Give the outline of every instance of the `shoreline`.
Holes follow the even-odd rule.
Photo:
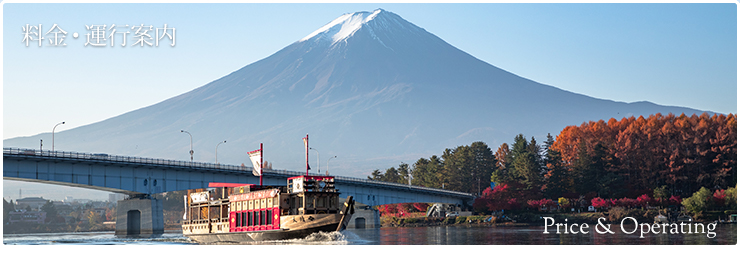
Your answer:
[[[490,215],[440,218],[420,217],[381,217],[380,227],[407,227],[460,226],[483,227],[496,227],[500,226],[504,227],[533,226],[544,225],[545,217],[554,218],[556,223],[573,223],[594,225],[599,223],[599,218],[606,218],[600,222],[606,224],[619,225],[622,220],[627,217],[632,217],[639,223],[654,223],[654,217],[659,213],[654,210],[640,210],[616,216],[610,218],[607,212],[560,213],[526,213],[512,214],[510,218],[504,221],[500,221],[496,218]],[[719,220],[707,219],[697,219],[687,223],[712,223]],[[729,222],[719,223],[720,224],[734,224]],[[672,223],[679,223],[676,220]]]

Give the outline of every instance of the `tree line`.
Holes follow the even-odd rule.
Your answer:
[[[648,117],[634,117],[586,122],[579,126],[568,126],[554,139],[549,133],[544,143],[540,144],[533,137],[529,140],[522,134],[517,135],[511,145],[504,143],[500,145],[495,153],[483,142],[475,142],[468,146],[459,146],[453,149],[445,149],[441,156],[434,155],[429,158],[421,158],[411,165],[401,163],[398,168],[392,167],[383,171],[375,170],[367,179],[445,189],[476,194],[492,193],[491,183],[514,193],[521,203],[530,200],[586,197],[587,201],[594,197],[607,198],[637,197],[665,186],[670,195],[688,197],[702,187],[717,189],[737,186],[736,155],[737,128],[736,115],[704,114],[697,116],[655,114]]]
[[[556,179],[567,189],[583,195],[593,190],[603,197],[638,196],[666,184],[671,195],[686,197],[690,196],[702,187],[713,189],[721,189],[737,185],[737,120],[734,114],[726,115],[705,113],[699,116],[695,115],[689,117],[683,114],[679,116],[655,114],[647,118],[639,117],[624,118],[620,121],[611,118],[608,122],[601,121],[584,123],[580,126],[569,126],[562,131],[552,146],[552,150],[560,154],[563,159],[559,162],[571,173],[567,178]]]
[[[441,156],[434,155],[429,158],[421,158],[412,165],[401,163],[397,168],[393,167],[386,169],[384,173],[377,169],[372,172],[368,179],[389,182],[436,188],[440,188],[476,194],[489,185],[496,161],[491,149],[483,142],[475,142],[468,146],[459,146],[454,149],[445,149]]]

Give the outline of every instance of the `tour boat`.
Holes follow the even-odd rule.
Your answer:
[[[191,190],[186,197],[186,211],[182,226],[183,235],[199,243],[234,243],[302,238],[317,232],[341,231],[345,229],[354,211],[354,203],[352,196],[348,196],[342,205],[340,204],[339,193],[334,186],[334,176],[314,176],[304,175],[288,178],[286,186],[269,186],[223,183],[209,183],[209,189]]]

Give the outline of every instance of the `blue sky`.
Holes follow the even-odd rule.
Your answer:
[[[731,2],[724,4],[3,4],[3,139],[49,132],[56,123],[66,121],[66,125],[58,127],[59,131],[96,122],[182,94],[265,57],[298,40],[344,13],[382,8],[395,13],[476,57],[522,77],[570,91],[599,98],[630,102],[647,100],[658,104],[683,106],[724,113],[737,113],[737,40],[736,5]],[[85,48],[86,24],[142,24],[162,27],[164,23],[176,28],[176,47],[132,48],[130,39],[126,47]],[[41,24],[45,32],[55,23],[69,33],[64,48],[32,45],[25,47],[22,29],[27,24]],[[81,35],[76,40],[70,36],[75,31]]]
[[[737,113],[737,6],[733,1],[723,4],[340,4],[3,4],[3,58],[3,139],[49,132],[57,122],[67,121],[57,132],[96,122],[159,102],[194,89],[265,57],[300,39],[344,13],[382,8],[395,13],[483,61],[523,77],[566,90],[599,98],[628,102],[647,100],[658,104],[681,106],[723,113]],[[86,24],[149,25],[161,28],[165,23],[176,29],[176,46],[132,47],[133,41],[129,39],[127,46],[85,47]],[[41,24],[44,32],[56,24],[68,32],[65,48],[31,43],[28,47],[23,42],[23,26]],[[71,35],[76,32],[81,36],[76,40]]]

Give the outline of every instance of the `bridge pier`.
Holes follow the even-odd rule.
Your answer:
[[[355,202],[355,209],[354,213],[347,226],[347,228],[357,229],[372,228],[380,228],[381,224],[380,223],[379,211],[372,208],[371,206],[360,203]]]
[[[116,228],[115,233],[116,236],[140,236],[145,237],[164,233],[163,205],[161,200],[152,198],[149,196],[141,196],[139,197],[134,197],[124,200],[118,201],[117,208]]]

